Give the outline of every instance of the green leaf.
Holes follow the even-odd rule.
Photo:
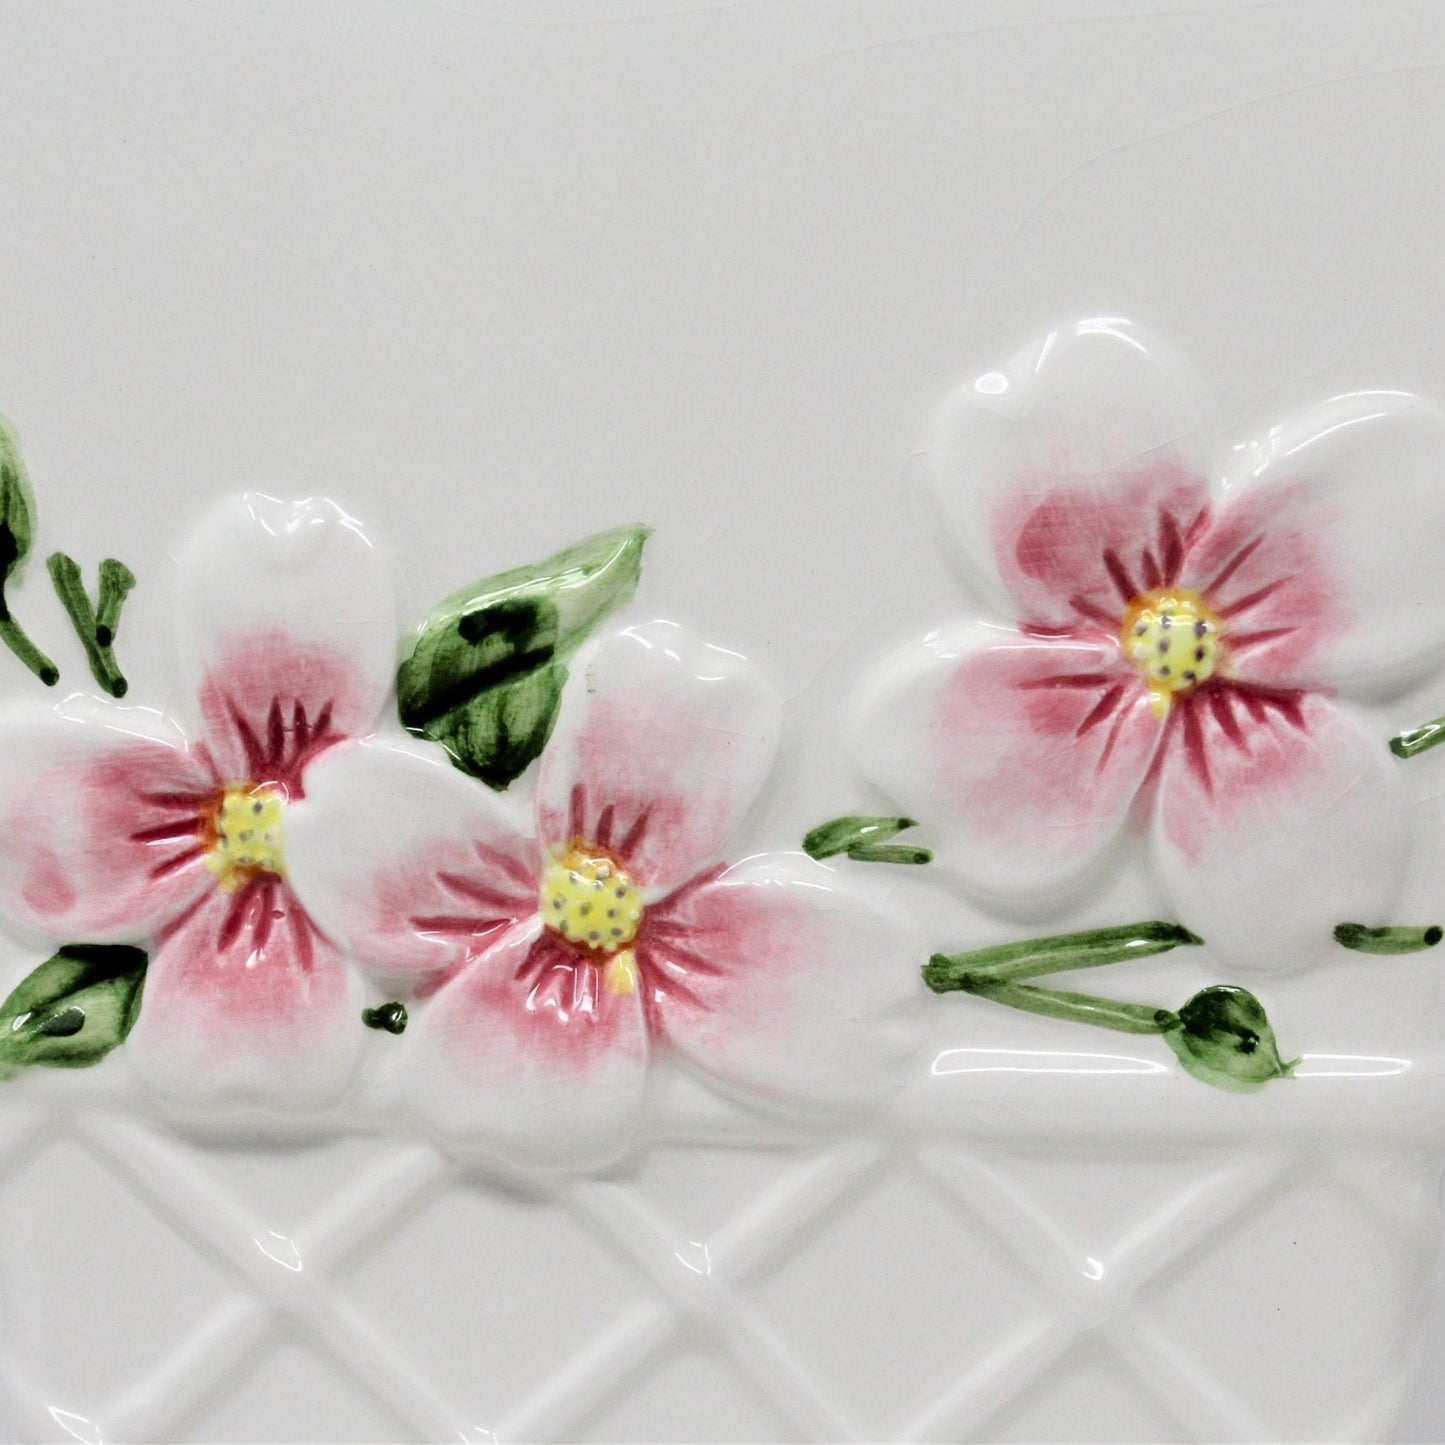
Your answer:
[[[886,846],[899,832],[918,826],[914,819],[892,816],[845,815],[812,829],[803,840],[803,850],[817,861],[844,853],[854,861],[920,864],[931,862],[933,854],[927,849],[902,845]]]
[[[1438,717],[1419,726],[1401,731],[1389,740],[1390,751],[1402,759],[1408,759],[1430,750],[1445,740],[1445,717]]]
[[[29,1066],[75,1068],[93,1066],[126,1038],[139,1015],[147,955],[142,949],[125,945],[69,944],[31,972],[0,1005],[0,1077],[11,1077]]]
[[[5,420],[0,417],[0,581],[8,581],[21,565],[31,549],[33,534],[33,499],[17,436]]]
[[[552,733],[568,673],[562,664],[550,664],[481,694],[470,705],[450,711],[425,730],[425,735],[447,749],[456,765],[500,792],[516,779],[543,750]]]
[[[18,439],[12,427],[0,416],[0,640],[47,686],[53,686],[60,676],[54,663],[37,648],[11,613],[5,587],[19,572],[32,547],[34,503]]]
[[[1439,925],[1423,927],[1399,926],[1369,927],[1355,923],[1340,923],[1334,930],[1334,938],[1341,946],[1353,950],[1376,955],[1400,955],[1423,951],[1438,945],[1445,933]]]
[[[1250,992],[1232,985],[1215,985],[1196,994],[1178,1011],[1178,1023],[1164,1035],[1187,1072],[1204,1083],[1233,1092],[1253,1092],[1271,1080],[1289,1077],[1299,1060],[1286,1063],[1282,1060],[1273,1031],[1263,1007]]]
[[[636,589],[648,528],[637,526],[600,534],[531,567],[518,568],[461,591],[438,606],[425,621],[397,676],[398,716],[405,727],[446,747],[455,765],[500,791],[516,778],[541,751],[550,736],[567,675],[565,663],[602,619],[625,605]]]

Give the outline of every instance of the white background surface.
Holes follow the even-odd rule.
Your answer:
[[[606,526],[641,518],[656,527],[641,602],[759,660],[791,696],[787,796],[758,819],[758,846],[796,846],[797,824],[845,810],[832,730],[863,664],[920,619],[956,614],[960,603],[904,489],[919,421],[946,382],[1067,315],[1114,314],[1148,322],[1193,356],[1233,425],[1338,391],[1395,386],[1445,398],[1445,10],[1421,4],[806,3],[711,5],[615,3],[45,4],[0,5],[0,408],[19,425],[41,504],[40,548],[125,558],[142,581],[127,609],[121,651],[138,700],[165,701],[165,566],[173,518],[242,486],[334,495],[396,547],[406,619],[458,585]],[[84,674],[37,567],[16,608],[72,677]],[[1445,1389],[1429,1369],[1411,1438],[1445,1438]],[[1348,991],[1342,972],[1316,985],[1318,1048]],[[1445,710],[1444,681],[1390,719],[1398,726]],[[1439,1000],[1429,961],[1403,972],[1419,996]],[[6,697],[34,685],[0,655]],[[1365,1006],[1388,1022],[1389,998]]]

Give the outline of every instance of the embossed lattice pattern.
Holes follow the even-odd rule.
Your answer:
[[[260,1418],[285,1420],[287,1439],[815,1438],[1038,1439],[1036,1413],[1063,1391],[1081,1438],[1349,1438],[1378,1436],[1392,1401],[1371,1384],[1380,1358],[1355,1340],[1392,1335],[1390,1321],[1350,1315],[1351,1278],[1391,1272],[1402,1292],[1421,1226],[1381,1158],[1342,1162],[1323,1153],[1170,1152],[1143,1165],[1140,1152],[1064,1157],[863,1139],[799,1153],[764,1135],[708,1150],[680,1137],[619,1179],[572,1182],[542,1196],[467,1177],[425,1144],[364,1140],[267,1154],[201,1149],[114,1114],[53,1121],[34,1111],[1,1120],[8,1397],[22,1438],[103,1441],[244,1438]],[[1334,1351],[1335,1390],[1305,1419],[1278,1392],[1298,1339],[1278,1300],[1255,1293],[1258,1262],[1299,1259],[1291,1307],[1329,1311],[1335,1329],[1312,1322],[1311,1348]],[[917,1292],[917,1338],[900,1342],[898,1290]],[[89,1206],[67,1217],[53,1205],[61,1177]],[[1338,1258],[1342,1221],[1363,1244],[1351,1259]],[[1114,1183],[1106,1195],[1084,1186],[1102,1170]],[[1349,1399],[1372,1402],[1368,1418],[1345,1414]]]

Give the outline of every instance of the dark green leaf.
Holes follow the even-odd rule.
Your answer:
[[[454,709],[425,730],[427,736],[447,749],[456,765],[500,792],[516,779],[544,749],[554,727],[568,670],[560,664],[550,664],[485,692],[466,707]]]
[[[124,945],[70,944],[33,970],[0,1005],[0,1076],[11,1076],[30,1066],[77,1068],[94,1065],[126,1038],[139,1015],[147,956],[142,949]]]
[[[1183,1066],[1195,1079],[1232,1092],[1252,1092],[1273,1079],[1289,1077],[1298,1061],[1286,1063],[1281,1059],[1274,1033],[1263,1007],[1251,993],[1238,987],[1217,984],[1196,994],[1178,1011],[1178,1024],[1164,1034]]]
[[[446,747],[459,768],[502,790],[540,753],[550,736],[567,671],[564,665],[601,619],[626,604],[637,586],[647,529],[639,526],[601,534],[531,567],[515,569],[459,592],[436,608],[423,625],[397,676],[398,713],[403,726]]]

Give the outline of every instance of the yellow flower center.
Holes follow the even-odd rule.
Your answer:
[[[1164,719],[1175,696],[1187,694],[1211,678],[1221,666],[1222,622],[1196,591],[1172,586],[1136,596],[1125,611],[1121,624],[1120,644],[1126,656],[1135,664],[1150,694],[1151,708],[1156,718]]]
[[[606,850],[576,838],[545,865],[540,890],[541,915],[547,928],[602,969],[604,985],[614,993],[633,993],[639,985],[638,970],[632,945],[640,929],[644,906],[643,891],[620,861]]]
[[[215,805],[214,812],[203,820],[203,843],[206,863],[223,891],[234,892],[264,871],[284,876],[283,796],[274,789],[260,785],[242,784],[225,787]]]

